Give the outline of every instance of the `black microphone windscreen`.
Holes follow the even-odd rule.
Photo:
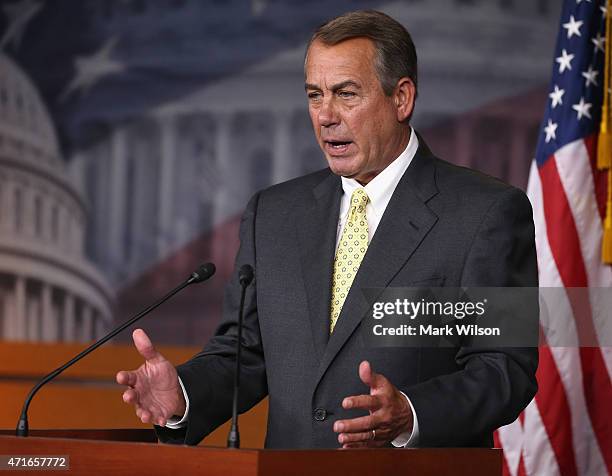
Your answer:
[[[209,278],[215,273],[216,269],[215,265],[212,263],[206,263],[200,266],[199,266],[197,270],[192,273],[191,278],[194,280],[191,282],[198,283],[206,280]]]
[[[239,281],[241,285],[248,286],[251,282],[253,280],[254,274],[253,266],[246,264],[240,268],[239,273]]]

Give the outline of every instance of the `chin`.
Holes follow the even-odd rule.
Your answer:
[[[352,167],[346,162],[351,159],[332,157],[327,157],[327,161],[330,168],[333,173],[337,175],[346,177],[351,178],[355,176],[357,172],[354,167]]]
[[[355,174],[353,170],[347,170],[346,168],[329,166],[331,170],[335,175],[342,176],[348,178],[353,178]]]

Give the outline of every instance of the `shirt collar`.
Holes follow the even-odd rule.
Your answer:
[[[341,177],[343,191],[346,197],[350,197],[355,189],[363,187],[368,195],[373,211],[379,216],[383,214],[401,178],[407,169],[415,155],[419,145],[419,142],[413,129],[411,129],[410,139],[404,151],[364,187],[354,179]],[[341,216],[348,212],[349,206],[349,201],[346,201],[347,205],[341,212]]]

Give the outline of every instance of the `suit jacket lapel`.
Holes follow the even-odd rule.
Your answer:
[[[332,277],[340,202],[342,191],[340,178],[330,173],[318,186],[313,189],[313,196],[303,204],[299,204],[295,214],[299,248],[303,277],[307,294],[312,333],[318,359],[322,356],[329,339],[329,324],[331,293],[331,281]]]
[[[343,307],[334,331],[330,338],[322,358],[317,378],[318,382],[342,347],[362,320],[369,307],[362,290],[369,288],[385,288],[405,264],[433,226],[437,220],[437,215],[426,206],[427,201],[437,193],[435,182],[435,168],[429,151],[421,138],[421,145],[411,164],[397,186],[365,255]]]

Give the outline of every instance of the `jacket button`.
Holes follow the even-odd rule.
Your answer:
[[[325,409],[317,408],[314,412],[314,419],[317,421],[323,421],[325,420],[327,416],[327,412]]]

